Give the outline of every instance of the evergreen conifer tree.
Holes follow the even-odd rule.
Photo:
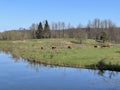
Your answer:
[[[107,41],[107,34],[104,32],[102,32],[100,38],[104,44],[105,41]]]
[[[44,38],[50,38],[51,37],[50,28],[47,20],[45,21],[44,32]]]
[[[43,37],[43,27],[41,21],[38,26],[38,28],[36,32],[36,38],[39,39]]]

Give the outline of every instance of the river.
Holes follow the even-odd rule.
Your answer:
[[[103,71],[87,69],[78,68],[74,68],[64,67],[54,66],[39,64],[31,63],[26,60],[24,60],[21,58],[12,58],[14,57],[10,54],[8,54],[1,52],[0,53],[0,90],[120,90],[120,72],[110,71]]]

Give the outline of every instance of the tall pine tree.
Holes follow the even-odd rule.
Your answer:
[[[43,27],[41,21],[38,26],[38,28],[36,32],[36,38],[39,39],[43,37]]]
[[[107,36],[106,32],[102,32],[100,37],[100,41],[101,39],[104,44],[106,40],[107,42]]]
[[[45,21],[44,32],[44,38],[50,38],[51,36],[50,28],[47,20]]]

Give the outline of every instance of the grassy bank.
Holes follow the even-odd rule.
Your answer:
[[[111,48],[94,48],[93,46],[98,43],[93,40],[87,40],[82,44],[78,44],[76,40],[74,39],[43,39],[41,40],[32,40],[14,41],[0,41],[0,49],[7,52],[8,51],[12,53],[14,57],[18,57],[20,56],[27,60],[31,61],[32,62],[49,64],[56,65],[64,66],[77,67],[92,68],[96,68],[112,70],[120,71],[120,52],[119,45],[111,45]],[[54,49],[52,49],[52,47],[57,47]],[[67,47],[70,46],[71,48],[71,49]],[[43,49],[40,48],[43,47]]]

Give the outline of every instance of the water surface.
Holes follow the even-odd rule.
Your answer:
[[[2,52],[0,54],[0,90],[120,90],[120,73],[118,72],[108,71],[104,71],[102,72],[98,70],[76,68],[58,67],[54,66],[38,64],[31,63],[25,60],[21,59],[16,60],[15,58],[14,60],[10,54],[6,54]]]

